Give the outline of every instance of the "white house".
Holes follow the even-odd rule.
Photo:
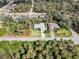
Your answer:
[[[45,31],[46,30],[45,25],[44,23],[39,23],[41,24],[34,24],[34,29],[36,29],[40,28],[41,32],[41,38],[44,38],[45,36],[44,30]]]

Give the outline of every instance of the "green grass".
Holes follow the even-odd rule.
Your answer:
[[[56,36],[61,37],[68,37],[72,35],[71,31],[67,29],[62,28],[60,29],[59,29],[55,32]]]
[[[40,37],[41,35],[40,31],[38,30],[32,30],[31,36],[34,37]]]
[[[6,35],[7,31],[6,28],[1,28],[0,31],[0,36],[2,36]]]
[[[50,33],[45,33],[46,38],[47,37],[50,37]]]

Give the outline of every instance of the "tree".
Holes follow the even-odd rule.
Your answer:
[[[79,30],[79,18],[78,17],[73,21],[72,28],[77,32],[79,32],[78,28]],[[75,28],[74,29],[74,27],[75,27]]]
[[[18,24],[13,22],[9,23],[8,27],[9,25],[9,31],[12,33],[17,33],[18,31]]]

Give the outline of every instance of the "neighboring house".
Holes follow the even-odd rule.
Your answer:
[[[44,31],[46,30],[45,25],[44,23],[39,23],[41,24],[34,24],[34,29],[38,29],[39,28],[41,32],[41,38],[44,38],[45,36]]]
[[[58,25],[58,24],[50,22],[51,23],[48,23],[49,28],[50,32],[52,38],[55,39],[54,29],[56,29],[60,28]]]
[[[55,29],[60,28],[58,24],[50,22],[51,23],[48,23],[49,30],[51,31]]]

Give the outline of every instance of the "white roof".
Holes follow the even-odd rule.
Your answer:
[[[34,24],[34,29],[39,28],[40,28],[41,32],[44,32],[46,29],[44,23],[39,23],[41,24]]]
[[[40,28],[40,24],[34,24],[34,29],[39,28]]]

